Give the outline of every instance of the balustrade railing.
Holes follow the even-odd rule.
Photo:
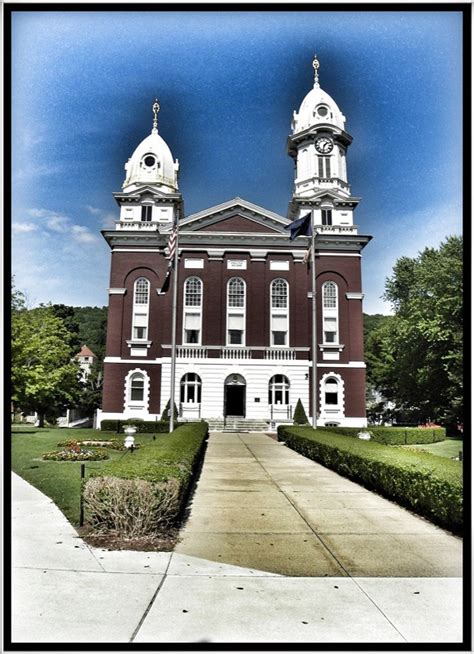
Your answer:
[[[243,347],[239,348],[224,347],[221,351],[221,358],[226,359],[252,359],[252,349]]]
[[[292,348],[265,348],[265,359],[278,360],[292,360],[296,359],[296,351]]]
[[[177,356],[184,358],[200,358],[200,359],[208,357],[207,348],[203,347],[195,347],[177,346]]]

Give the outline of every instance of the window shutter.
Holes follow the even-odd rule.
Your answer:
[[[134,326],[139,327],[146,327],[147,325],[147,315],[145,314],[135,314],[134,319]]]
[[[200,328],[200,314],[190,313],[186,313],[185,316],[185,329],[191,330],[199,330]]]
[[[229,314],[228,319],[228,329],[237,330],[243,330],[244,328],[244,319],[243,315],[235,314]]]
[[[273,315],[272,318],[272,330],[275,331],[286,331],[287,329],[287,320],[286,316],[277,315]]]

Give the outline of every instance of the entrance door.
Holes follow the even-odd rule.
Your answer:
[[[245,379],[240,375],[237,374],[231,375],[225,380],[224,405],[224,416],[245,417],[245,395],[246,386]]]

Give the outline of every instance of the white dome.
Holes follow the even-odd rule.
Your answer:
[[[172,154],[168,146],[158,133],[156,129],[153,129],[152,133],[148,136],[138,145],[131,157],[125,165],[126,177],[123,187],[124,190],[133,185],[153,184],[168,187],[163,190],[174,191],[178,188],[177,175],[179,164],[174,162]]]
[[[345,125],[345,117],[342,113],[333,99],[324,91],[320,87],[317,82],[313,89],[307,94],[302,103],[298,113],[294,112],[292,127],[294,134],[311,127],[326,124],[333,125],[343,130]]]

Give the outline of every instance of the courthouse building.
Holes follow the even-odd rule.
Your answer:
[[[175,401],[182,419],[208,419],[216,428],[237,423],[262,428],[291,420],[299,398],[311,417],[312,325],[311,269],[305,256],[312,239],[304,235],[290,242],[287,224],[310,213],[316,233],[317,315],[317,425],[362,426],[366,424],[361,273],[361,251],[372,237],[359,234],[353,216],[360,199],[351,193],[345,157],[353,138],[345,130],[345,117],[333,99],[319,85],[317,60],[313,61],[316,81],[293,118],[286,148],[295,165],[294,188],[286,217],[238,197],[187,216],[178,185],[179,166],[157,129],[157,106],[152,131],[138,146],[125,165],[126,176],[121,192],[113,194],[121,210],[115,229],[102,231],[112,251],[103,404],[97,420],[135,417],[147,420],[159,419],[170,397],[173,279],[167,293],[161,293],[168,266],[168,241],[175,218],[179,225],[179,255],[177,301],[177,335]]]

